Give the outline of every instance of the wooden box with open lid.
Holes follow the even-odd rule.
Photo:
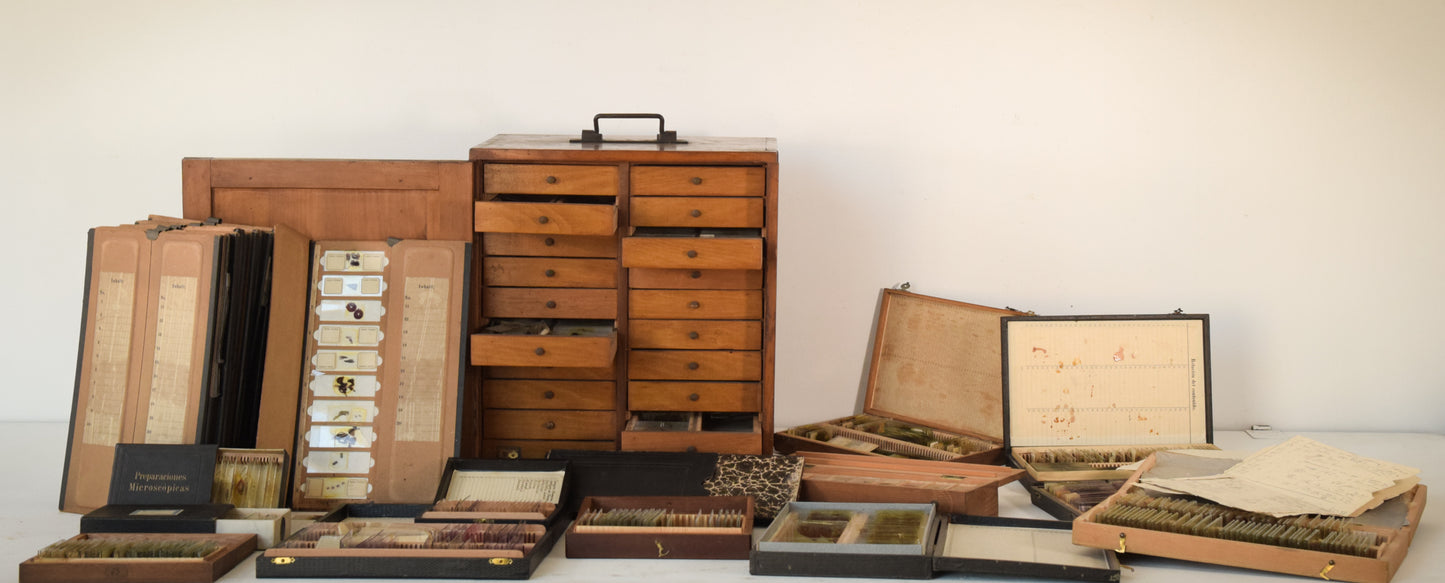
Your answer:
[[[1305,514],[1277,516],[1246,511],[1193,496],[1165,492],[1140,484],[1157,468],[1179,463],[1175,460],[1190,457],[1175,453],[1158,453],[1146,458],[1118,492],[1073,521],[1073,542],[1078,545],[1138,554],[1358,583],[1388,583],[1402,565],[1424,512],[1427,488],[1416,479],[1396,481],[1396,487],[1374,493],[1379,504],[1354,516]],[[1273,500],[1288,496],[1287,490],[1273,490],[1267,495]],[[1340,481],[1353,482],[1354,472],[1340,470],[1338,476],[1351,476]],[[1326,465],[1333,474],[1339,466]],[[1317,458],[1304,463],[1319,463]]]
[[[1140,461],[1154,451],[1192,448],[1213,449],[1208,315],[1176,313],[1161,315],[1080,316],[1017,316],[1003,318],[1002,343],[1005,438],[1010,463],[1029,472],[1023,480],[1035,504],[1059,519],[1070,520],[1115,491],[1131,473],[1119,467]]]
[[[544,460],[486,460],[449,458],[433,503],[344,504],[257,557],[256,576],[266,578],[314,577],[325,578],[369,577],[410,578],[529,579],[560,537],[567,524],[563,507],[568,483],[567,462]]]
[[[775,447],[781,452],[814,451],[974,463],[997,463],[1002,456],[1004,438],[1002,385],[998,336],[1001,317],[1023,315],[1015,310],[993,308],[890,289],[883,291],[862,414],[794,427],[775,434]]]

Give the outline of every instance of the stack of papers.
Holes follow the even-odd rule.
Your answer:
[[[1178,450],[1156,454],[1156,467],[1138,481],[1141,486],[1166,493],[1194,495],[1224,505],[1277,517],[1304,514],[1314,514],[1355,517],[1412,488],[1419,482],[1418,469],[1360,456],[1302,437],[1296,437],[1242,458],[1237,454],[1192,450]]]

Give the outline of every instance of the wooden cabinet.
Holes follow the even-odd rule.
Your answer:
[[[480,427],[463,436],[478,457],[541,457],[552,448],[771,453],[777,238],[777,155],[773,140],[761,138],[701,138],[686,144],[572,144],[567,136],[500,135],[470,150],[476,176],[474,224],[478,252],[473,272],[474,299],[469,378],[480,378]]]

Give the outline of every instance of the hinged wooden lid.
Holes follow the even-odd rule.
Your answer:
[[[1000,342],[1001,317],[1023,315],[1013,310],[992,308],[897,290],[884,290],[866,390],[865,412],[942,430],[978,436],[1002,443],[1004,434],[1004,418]]]
[[[1012,317],[1003,319],[1003,364],[1007,446],[1011,448],[1036,446],[1057,447],[1073,446],[1176,445],[1212,443],[1208,315],[1179,313],[1162,315]]]

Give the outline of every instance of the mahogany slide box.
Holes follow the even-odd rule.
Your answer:
[[[286,548],[284,543],[265,551],[257,557],[256,576],[262,578],[436,578],[459,579],[528,579],[550,552],[562,533],[564,523],[559,521],[549,528],[539,524],[454,524],[416,523],[415,519],[431,508],[429,504],[347,504],[318,519],[313,525],[342,522],[382,523],[401,526],[414,525],[418,530],[454,527],[509,527],[522,530],[534,540],[522,552],[481,549],[407,548],[401,545],[391,548]],[[303,535],[303,530],[292,534],[287,543]]]
[[[1016,479],[1023,474],[1022,470],[990,465],[872,457],[816,452],[799,452],[804,461],[800,500],[817,502],[936,503],[942,513],[996,516],[998,512],[998,488]]]
[[[88,533],[77,535],[68,540],[111,540],[122,542],[208,541],[218,543],[221,547],[202,558],[117,558],[95,559],[47,559],[33,557],[19,564],[19,583],[88,583],[92,582],[181,583],[209,583],[219,579],[255,550],[256,540],[253,534],[191,534],[157,533],[134,534]]]
[[[587,497],[579,510],[579,519],[566,531],[566,557],[573,558],[703,559],[748,559],[753,529],[753,501],[751,497],[741,496],[713,497],[709,496],[659,497],[640,496],[636,497]],[[734,526],[604,526],[578,524],[591,512],[620,509],[663,509],[677,514],[702,515],[731,511],[741,516],[741,524]]]

